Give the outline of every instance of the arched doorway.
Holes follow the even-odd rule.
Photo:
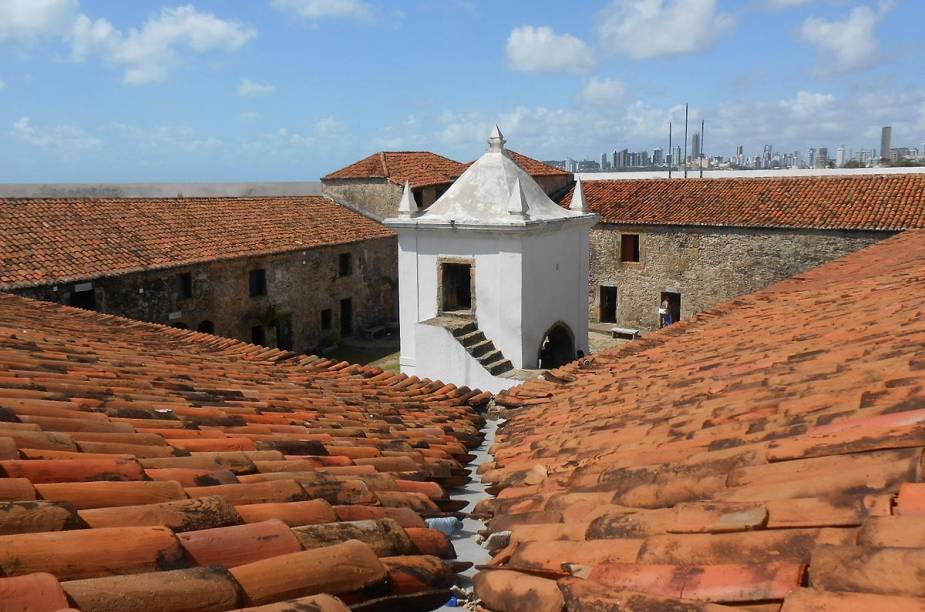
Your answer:
[[[188,327],[185,323],[181,322],[177,322],[170,324],[170,326],[178,329],[182,329],[184,330],[188,329]]]
[[[574,335],[569,327],[565,323],[557,322],[545,333],[540,346],[539,357],[539,367],[545,369],[557,368],[576,359]]]
[[[213,322],[207,320],[203,320],[205,321],[200,322],[197,327],[197,331],[202,333],[215,334],[215,328]]]

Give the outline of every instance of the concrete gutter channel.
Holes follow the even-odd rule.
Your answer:
[[[503,419],[499,421],[496,417],[486,414],[486,425],[483,431],[485,435],[482,445],[472,451],[477,458],[468,465],[472,480],[463,487],[452,489],[448,491],[451,498],[468,501],[468,505],[461,510],[462,514],[470,513],[478,502],[489,497],[477,469],[481,464],[492,459],[489,450],[495,440],[496,432]],[[478,532],[486,527],[482,520],[467,517],[463,519],[462,529],[450,538],[456,551],[458,560],[471,562],[475,565],[461,574],[459,586],[463,591],[472,592],[472,578],[477,572],[476,567],[489,563],[492,555],[478,543]],[[461,596],[456,607],[445,605],[438,609],[442,612],[461,611],[468,602]],[[469,596],[474,599],[474,595]]]

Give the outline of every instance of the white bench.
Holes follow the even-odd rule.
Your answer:
[[[626,338],[632,340],[639,338],[640,330],[630,328],[614,327],[610,329],[613,338]]]
[[[387,330],[385,326],[375,326],[370,328],[363,330],[363,334],[367,339],[371,340],[385,336],[387,334]]]

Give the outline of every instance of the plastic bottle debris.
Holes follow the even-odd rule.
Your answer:
[[[449,537],[459,532],[462,528],[462,523],[457,517],[435,517],[424,520],[429,527],[440,531]]]

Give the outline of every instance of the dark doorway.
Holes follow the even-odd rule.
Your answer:
[[[207,320],[203,320],[197,327],[197,331],[202,333],[215,334],[215,328],[213,322]]]
[[[96,310],[95,292],[91,287],[91,289],[80,291],[74,290],[70,296],[70,305],[74,307],[90,310]]]
[[[674,292],[661,292],[660,309],[661,309],[666,301],[668,302],[667,314],[669,318],[666,321],[664,313],[662,316],[661,326],[678,322],[680,320],[681,312],[681,294]]]
[[[472,309],[471,265],[464,263],[442,263],[441,268],[442,298],[442,312],[467,311]]]
[[[576,357],[573,333],[564,323],[557,323],[550,328],[544,336],[540,349],[539,360],[539,368],[550,369],[559,367],[574,360]]]
[[[617,288],[608,286],[600,286],[600,299],[599,322],[615,323],[617,319]]]
[[[292,350],[293,343],[292,324],[292,320],[291,315],[285,315],[280,317],[279,321],[276,323],[277,341],[277,348],[288,351]]]
[[[170,325],[171,327],[179,329],[186,330],[188,329],[188,327],[185,323],[181,322],[175,322]]]
[[[256,326],[252,326],[251,331],[251,340],[252,344],[261,345],[261,346],[265,345],[266,341],[266,334],[265,329],[261,324]]]
[[[348,298],[340,300],[340,330],[342,338],[352,335],[353,331],[353,314],[352,299]]]

